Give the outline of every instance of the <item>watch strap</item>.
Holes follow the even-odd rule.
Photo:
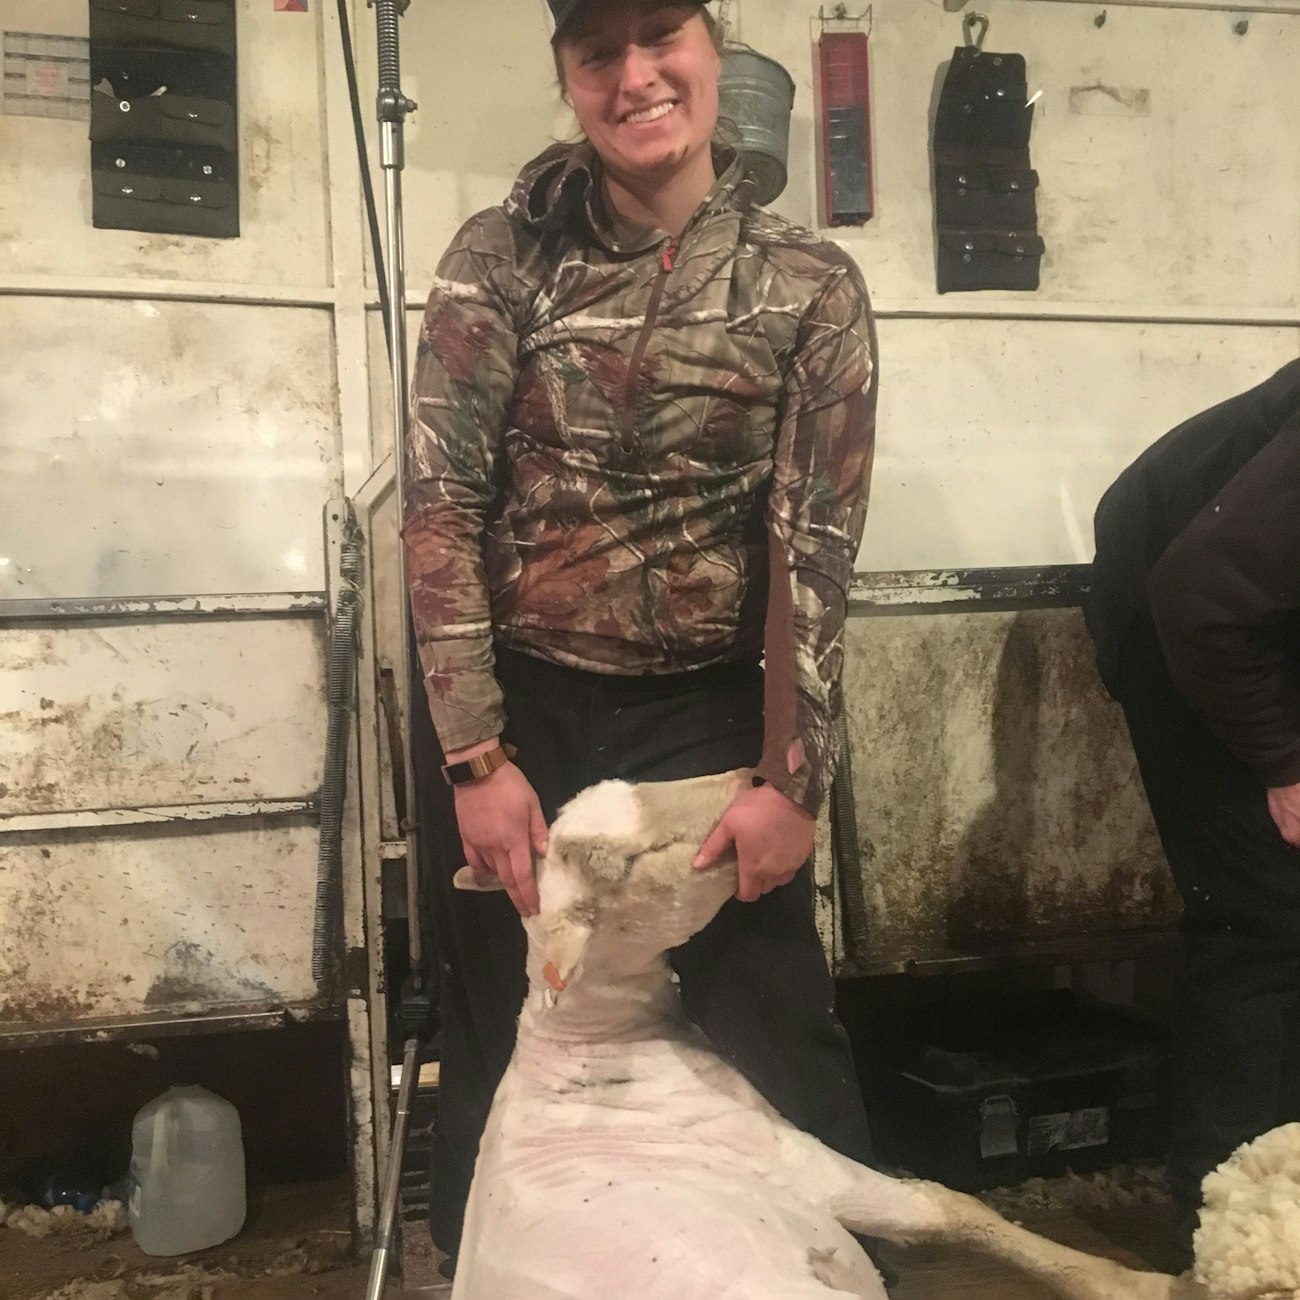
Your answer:
[[[441,769],[444,778],[449,785],[463,784],[486,777],[513,759],[517,752],[516,746],[504,744],[473,757],[453,764],[444,764]]]

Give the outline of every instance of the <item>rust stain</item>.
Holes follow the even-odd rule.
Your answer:
[[[143,777],[166,774],[173,766],[165,760],[148,758],[145,733],[160,702],[143,700],[113,708],[96,721],[92,719],[92,701],[85,699],[40,712],[16,710],[0,714],[0,720],[13,735],[34,737],[33,747],[17,756],[11,791],[27,812],[51,812],[72,805],[80,792],[103,784],[104,778],[128,762],[138,768],[143,758]]]
[[[35,985],[21,994],[21,1001],[0,1001],[0,1023],[34,1024],[51,1025],[73,1022],[88,1018],[95,1013],[95,1008],[86,998],[40,985]]]
[[[94,981],[80,992],[67,987],[71,979],[56,983],[40,973],[44,966],[33,962],[33,957],[59,948],[60,925],[69,908],[76,905],[75,890],[69,881],[55,884],[49,876],[33,881],[30,888],[12,901],[4,913],[3,940],[0,951],[3,955],[3,978],[0,982],[0,1021],[47,1024],[74,1021],[92,1015],[102,991]],[[50,859],[50,850],[41,848],[42,859]]]
[[[274,157],[279,141],[263,123],[253,123],[248,129],[246,137],[246,176],[248,189],[251,194],[258,194],[274,176]]]
[[[18,648],[8,652],[5,667],[13,671],[28,671],[35,668],[62,665],[65,661],[54,633],[47,631],[41,631],[32,636],[23,637]]]
[[[0,750],[10,751],[2,759],[11,769],[0,792],[0,812],[46,813],[86,805],[129,771],[134,782],[144,785],[175,782],[177,760],[171,752],[178,738],[175,724],[166,720],[182,716],[167,699],[147,699],[122,702],[120,692],[113,692],[113,705],[105,710],[102,701],[86,699],[58,704],[42,699],[42,711],[17,709],[0,713]],[[192,762],[196,753],[212,751],[215,742],[195,737],[184,756]],[[222,745],[256,734],[262,722],[223,736]],[[231,719],[237,715],[233,706],[208,700],[206,706]],[[196,775],[191,778],[195,784],[211,784],[216,778]],[[195,727],[208,725],[197,713],[187,713]],[[250,784],[246,776],[236,784]]]
[[[877,955],[885,959],[917,952],[1052,938],[1083,932],[1101,934],[1171,925],[1179,904],[1140,786],[1121,716],[1105,698],[1092,665],[1092,652],[1077,608],[990,612],[961,609],[898,616],[850,618],[845,693],[850,718],[869,919]]]
[[[189,940],[181,940],[172,944],[164,954],[162,971],[154,980],[144,998],[144,1005],[154,1007],[195,1003],[207,1005],[260,1000],[276,997],[274,990],[264,983],[235,973],[208,949]]]

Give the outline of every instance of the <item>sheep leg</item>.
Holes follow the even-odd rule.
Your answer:
[[[1063,1300],[1194,1300],[1207,1294],[1197,1284],[1162,1274],[1136,1271],[1048,1240],[1015,1225],[973,1197],[929,1182],[893,1179],[868,1168],[837,1160],[849,1177],[830,1198],[830,1210],[844,1226],[857,1233],[881,1237],[900,1244],[926,1242],[959,1245],[999,1259],[1040,1280]]]

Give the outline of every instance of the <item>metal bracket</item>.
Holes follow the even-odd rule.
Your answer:
[[[865,19],[867,25],[867,34],[870,35],[873,23],[873,5],[869,5],[863,12],[851,15],[845,3],[836,3],[828,15],[824,5],[819,7],[817,19],[823,32],[829,24],[845,24],[853,28],[860,28]]]
[[[966,15],[963,21],[963,28],[966,46],[981,50],[989,27],[989,18],[984,14],[972,11]],[[980,29],[977,36],[973,34],[977,25]]]

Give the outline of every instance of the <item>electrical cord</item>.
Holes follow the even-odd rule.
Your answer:
[[[356,143],[380,303],[380,308],[388,354],[393,353],[389,313],[387,279],[375,197],[371,176],[349,21],[347,15],[347,0],[337,0],[341,39]]]

